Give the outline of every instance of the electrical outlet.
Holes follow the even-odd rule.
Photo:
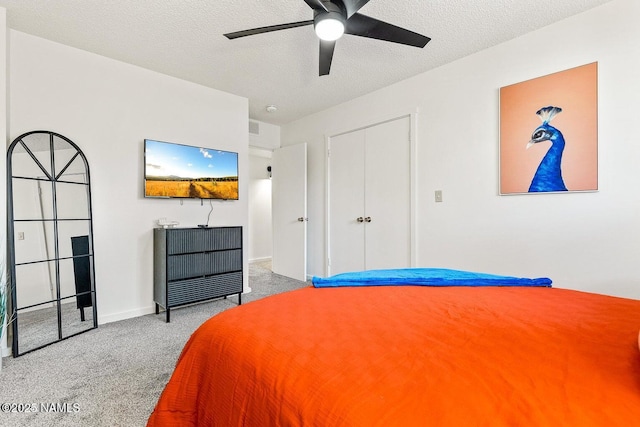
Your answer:
[[[435,193],[435,202],[441,202],[443,201],[442,194],[442,190],[436,190]]]
[[[19,240],[23,240],[25,239],[24,232],[17,232],[17,239]]]

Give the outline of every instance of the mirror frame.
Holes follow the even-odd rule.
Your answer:
[[[64,136],[50,131],[38,130],[25,133],[15,138],[8,149],[7,158],[7,213],[8,283],[11,289],[12,353],[14,358],[96,328],[98,328],[95,283],[93,231],[90,176],[88,163],[84,154],[76,144]],[[42,304],[52,303],[56,307],[57,327],[57,339],[21,352],[19,345],[19,334],[18,321],[21,310],[27,310],[34,307],[17,307],[17,300],[18,289],[20,285],[17,280],[16,265],[34,264],[43,262],[53,263],[55,267],[56,298]],[[20,264],[16,264],[15,224],[23,221],[38,221],[44,224],[48,222],[53,223],[53,231],[55,252],[52,258]],[[14,219],[14,204],[13,179],[29,179],[51,184],[52,190],[53,217],[37,219]],[[58,218],[56,191],[57,183],[81,185],[86,186],[88,216],[84,218]],[[80,236],[88,238],[88,253],[79,255],[73,254],[61,257],[59,251],[59,245],[58,222],[63,221],[88,221],[88,236]],[[69,296],[61,296],[60,261],[73,260],[74,264],[82,258],[88,258],[89,280],[90,284],[89,291],[85,291]],[[81,312],[81,321],[85,320],[84,307],[88,307],[87,302],[89,295],[92,312],[92,319],[91,326],[77,332],[65,336],[65,326],[63,320],[62,303],[71,298],[76,298],[78,308]],[[20,146],[25,150],[42,170],[45,178],[13,175],[12,159],[15,147]],[[46,171],[23,140],[28,137],[36,134],[43,134],[48,136],[51,171]],[[63,160],[64,166],[60,171],[56,171],[55,145],[55,138],[59,138],[66,142],[77,151],[69,160]],[[86,175],[86,182],[75,182],[64,179],[64,174],[67,169],[78,157],[83,161]],[[80,304],[81,298],[84,302]]]

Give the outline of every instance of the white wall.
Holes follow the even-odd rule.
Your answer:
[[[354,128],[415,109],[419,110],[417,168],[418,266],[434,266],[526,276],[548,276],[554,280],[554,286],[635,298],[640,298],[640,271],[636,268],[640,254],[640,194],[638,190],[640,149],[637,126],[640,109],[640,37],[640,2],[633,0],[616,0],[605,5],[487,50],[282,127],[282,146],[309,141],[309,217],[325,218],[325,166],[324,139],[337,129]],[[595,61],[599,64],[599,191],[594,193],[549,194],[498,196],[498,104],[500,87]],[[309,223],[309,267],[311,274],[324,274],[325,221]],[[434,203],[434,190],[443,190],[444,203]]]
[[[99,322],[103,323],[153,312],[152,289],[152,231],[156,219],[163,217],[179,221],[181,226],[194,226],[205,221],[210,208],[208,202],[202,206],[200,200],[184,200],[144,199],[143,194],[143,140],[147,138],[239,152],[240,190],[239,201],[214,201],[209,225],[248,225],[248,104],[246,99],[211,89],[12,30],[9,43],[10,66],[9,141],[26,131],[39,129],[55,131],[71,139],[82,149],[89,162],[92,185],[97,303]],[[244,232],[245,291],[249,291],[247,264],[248,234]]]
[[[8,32],[6,10],[5,8],[0,7],[0,135],[8,135],[7,122],[7,108],[8,98],[7,94],[8,84],[6,77],[7,69],[7,60]],[[0,224],[6,224],[6,156],[2,155],[0,159]],[[0,259],[3,266],[3,270],[0,274],[5,275],[6,269],[6,225],[0,232]],[[6,344],[7,334],[4,334],[4,338],[0,336],[0,357],[9,355],[9,350]],[[4,151],[6,153],[7,144]]]
[[[250,261],[257,261],[271,258],[273,241],[272,236],[272,192],[271,181],[268,176],[267,167],[271,165],[272,152],[269,150],[265,150],[250,148],[249,161],[250,168],[249,173],[249,246],[248,252]]]

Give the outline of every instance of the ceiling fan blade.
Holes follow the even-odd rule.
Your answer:
[[[347,19],[345,33],[348,34],[408,45],[422,48],[431,40],[430,38],[406,29],[357,13]]]
[[[319,69],[319,76],[328,75],[330,71],[332,60],[333,55],[335,47],[336,41],[328,41],[320,40]]]
[[[315,10],[321,10],[328,11],[327,7],[324,4],[321,0],[304,0],[307,4],[310,7]]]
[[[342,0],[346,10],[348,19],[350,17],[360,10],[363,6],[367,4],[370,0]]]
[[[306,21],[302,21],[284,24],[262,27],[246,30],[224,34],[228,39],[234,39],[242,37],[265,33],[281,30],[303,26],[309,25],[313,24],[314,20],[308,20]]]

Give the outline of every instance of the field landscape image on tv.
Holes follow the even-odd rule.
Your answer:
[[[145,140],[145,196],[152,197],[198,198],[207,199],[238,199],[238,153],[151,140]]]

